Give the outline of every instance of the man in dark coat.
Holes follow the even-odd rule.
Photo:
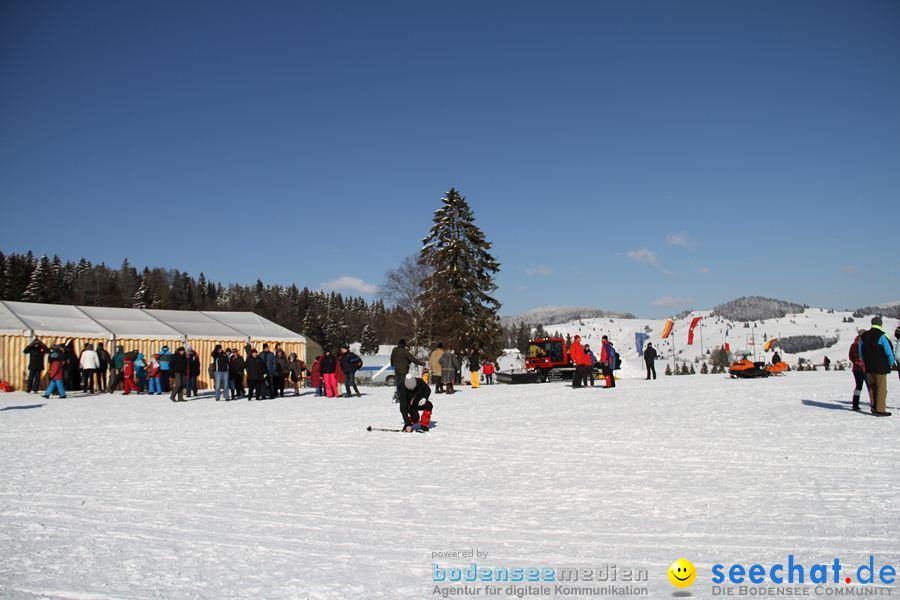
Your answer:
[[[245,362],[247,376],[248,394],[248,401],[252,401],[255,392],[258,400],[262,400],[264,378],[266,371],[266,366],[264,361],[259,355],[256,349],[251,349],[249,358]]]
[[[420,431],[428,431],[430,425],[433,405],[429,399],[431,392],[429,385],[421,378],[417,378],[410,374],[407,374],[404,380],[404,386],[407,391],[407,409],[404,415],[404,431],[408,432],[413,430],[415,424],[418,423]],[[419,416],[419,409],[422,409],[421,422]]]
[[[882,327],[883,323],[881,317],[876,316],[871,319],[872,328],[860,336],[859,349],[859,354],[865,366],[867,384],[871,403],[874,407],[873,415],[881,417],[891,416],[890,412],[886,411],[887,383],[887,376],[890,372],[895,362],[892,345]]]
[[[394,368],[395,384],[397,393],[397,398],[400,405],[401,414],[406,414],[407,398],[407,389],[405,385],[405,377],[409,373],[410,365],[413,364],[424,366],[424,363],[418,359],[407,349],[405,339],[400,339],[397,345],[392,351],[390,359],[391,366]]]
[[[25,347],[23,353],[29,356],[28,369],[28,376],[26,386],[26,393],[39,392],[41,374],[45,367],[44,355],[50,353],[50,349],[37,337],[32,342]]]
[[[230,358],[231,371],[230,378],[230,382],[232,389],[232,397],[242,397],[244,394],[244,387],[243,382],[245,366],[245,360],[236,349],[235,349]]]
[[[655,361],[658,355],[656,350],[652,345],[652,343],[648,343],[644,351],[644,357],[647,373],[646,379],[650,381],[652,373],[652,379],[656,380]]]
[[[109,353],[105,348],[102,342],[97,343],[98,364],[99,364],[96,374],[99,392],[105,392],[107,385],[107,373],[109,369],[111,361],[111,357]]]
[[[173,384],[171,388],[170,400],[174,402],[177,401],[181,402],[186,401],[184,398],[185,378],[187,370],[187,359],[185,347],[178,347],[174,355],[170,355],[169,366],[169,373],[173,379]]]
[[[355,374],[362,365],[362,361],[360,357],[354,353],[350,351],[349,346],[345,345],[341,348],[340,362],[341,368],[345,376],[345,386],[346,392],[345,397],[350,398],[352,394],[351,390],[355,390],[356,396],[360,397],[361,395],[355,381]]]

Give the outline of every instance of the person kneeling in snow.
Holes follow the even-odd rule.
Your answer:
[[[433,406],[429,399],[431,390],[427,383],[421,378],[415,378],[412,374],[407,374],[404,382],[407,393],[407,404],[406,411],[403,412],[404,424],[404,431],[409,432],[413,431],[413,425],[419,423],[419,429],[423,431],[428,431],[430,425]],[[419,414],[419,409],[423,410],[420,421]]]

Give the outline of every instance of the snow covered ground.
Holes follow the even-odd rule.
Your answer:
[[[433,598],[432,566],[468,567],[472,559],[433,559],[433,552],[478,550],[488,555],[474,560],[481,567],[647,568],[650,597],[672,597],[665,569],[680,556],[692,561],[699,572],[693,595],[709,598],[713,564],[785,562],[789,553],[799,561],[860,565],[874,555],[876,564],[900,565],[900,447],[900,382],[891,375],[889,403],[897,416],[881,419],[847,410],[853,381],[849,373],[816,372],[759,380],[732,380],[720,375],[626,379],[615,390],[567,388],[563,383],[487,387],[436,398],[436,429],[427,434],[368,433],[366,425],[396,427],[400,418],[386,388],[369,388],[362,399],[289,398],[259,402],[218,403],[206,398],[179,405],[159,397],[103,396],[45,400],[20,393],[0,394],[0,550],[0,598]]]

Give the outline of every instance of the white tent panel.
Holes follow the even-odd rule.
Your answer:
[[[0,334],[17,335],[28,335],[28,327],[19,319],[15,315],[1,300],[0,303]]]
[[[283,341],[306,341],[303,336],[260,316],[250,312],[207,311],[203,313],[224,324],[252,338],[260,340]]]
[[[76,337],[83,337],[106,338],[110,336],[110,332],[72,305],[58,305],[8,301],[4,304],[37,335]]]
[[[180,339],[183,335],[167,324],[139,309],[104,307],[97,307],[79,306],[78,308],[120,338],[163,339],[167,340]]]
[[[246,340],[246,335],[200,312],[156,309],[147,309],[145,312],[190,338],[221,340],[231,339],[236,340]]]

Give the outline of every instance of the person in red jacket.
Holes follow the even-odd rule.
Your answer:
[[[600,362],[605,379],[607,388],[612,388],[616,386],[614,372],[617,360],[615,351],[612,345],[608,340],[608,336],[604,335],[602,338],[602,346]]]
[[[61,346],[57,346],[50,354],[49,361],[49,384],[43,395],[48,400],[54,390],[57,390],[60,398],[66,398],[66,395],[63,381],[65,373],[65,368],[64,351]]]
[[[316,389],[316,396],[323,396],[322,384],[322,380],[320,364],[322,358],[320,354],[315,360],[311,368],[310,381],[310,385]]]
[[[569,349],[571,359],[575,366],[575,372],[573,378],[573,388],[579,388],[587,385],[588,369],[591,368],[591,359],[584,351],[581,341],[581,337],[576,335]]]
[[[130,354],[125,356],[124,371],[124,395],[128,395],[132,389],[137,393],[140,390],[134,380],[135,370],[132,356]]]
[[[864,382],[868,388],[865,375],[865,365],[859,354],[859,347],[860,337],[866,330],[860,329],[849,350],[848,356],[852,366],[852,371],[855,381],[855,387],[852,398],[852,410],[856,411],[860,410],[859,400]],[[873,411],[875,407],[870,407]]]
[[[494,366],[491,361],[486,361],[482,367],[482,371],[485,377],[486,384],[491,385],[492,383],[492,376],[495,370]]]

